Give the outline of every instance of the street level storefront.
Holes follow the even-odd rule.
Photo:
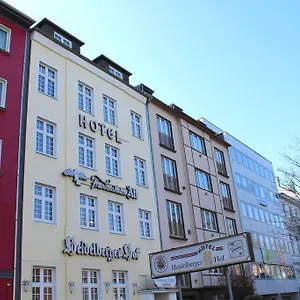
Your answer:
[[[83,43],[45,18],[33,30],[31,38],[31,48],[26,148],[24,185],[22,251],[22,290],[21,299],[77,299],[93,300],[104,299],[155,299],[154,292],[175,297],[175,291],[152,291],[148,253],[160,249],[157,215],[152,180],[151,156],[147,133],[145,109],[146,98],[130,86],[129,79],[130,73],[104,56],[100,56],[92,62],[80,55],[80,47]]]

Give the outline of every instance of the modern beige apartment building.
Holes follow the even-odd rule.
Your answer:
[[[176,247],[210,240],[241,232],[241,227],[238,208],[229,159],[228,144],[213,131],[206,127],[203,123],[192,118],[175,105],[167,105],[159,100],[152,96],[153,91],[141,83],[138,87],[147,94],[149,98],[148,107],[157,195],[161,240],[163,250]],[[178,276],[177,278],[183,288],[183,297],[187,299],[209,299],[218,293],[218,276],[223,271],[217,268],[212,270]]]
[[[31,35],[31,47],[24,186],[22,248],[22,300],[53,299],[53,300],[80,299],[88,300],[109,299],[121,300],[132,299],[155,299],[154,291],[146,290],[150,273],[148,253],[160,250],[157,209],[156,210],[150,147],[147,131],[146,118],[146,96],[129,84],[130,73],[103,55],[91,61],[80,54],[81,41],[45,18],[33,28]],[[170,299],[175,296],[174,291],[168,290],[166,296]]]

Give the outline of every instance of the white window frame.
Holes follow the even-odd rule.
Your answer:
[[[36,282],[33,279],[32,281],[32,297],[33,299],[33,294],[34,288],[38,288],[40,289],[39,298],[41,299],[45,299],[44,296],[44,289],[47,288],[51,288],[52,290],[52,299],[56,299],[56,279],[55,268],[49,267],[44,267],[34,266],[32,270],[32,276],[34,279],[34,270],[36,269],[40,270],[40,274],[39,277],[40,277],[40,281]],[[44,281],[45,277],[45,270],[51,270],[52,274],[51,275],[51,282],[46,282]]]
[[[164,184],[164,188],[170,190],[174,191],[179,192],[179,181],[177,172],[177,168],[176,161],[164,156],[161,156],[162,169]]]
[[[197,187],[205,190],[209,192],[212,192],[212,187],[211,182],[210,175],[205,172],[202,171],[198,169],[195,169],[195,173],[196,185]],[[202,181],[201,179],[202,176]]]
[[[36,121],[36,126],[35,143],[35,147],[36,153],[42,154],[52,158],[56,158],[56,147],[57,143],[56,132],[56,124],[50,121],[38,117]],[[47,138],[48,138],[52,139],[53,143],[53,147],[52,152],[53,150],[53,155],[50,154],[46,152],[47,146],[46,148],[47,142]],[[38,134],[42,135],[42,139],[43,149],[41,152],[38,148],[38,145],[37,140]],[[47,125],[52,126],[53,128],[53,134],[47,132]],[[37,126],[38,122],[44,123],[43,124],[43,130],[37,128],[39,127]]]
[[[103,95],[102,98],[103,120],[106,122],[111,124],[115,126],[117,126],[117,104],[116,100],[113,99],[105,95]],[[113,103],[114,107],[112,109],[109,104],[110,102]],[[112,120],[111,113],[112,112],[114,116],[114,120]],[[107,112],[107,116],[106,118],[105,111]],[[107,103],[107,104],[104,103],[106,99]]]
[[[72,48],[72,42],[60,34],[56,32],[54,32],[54,39],[58,41],[67,47]],[[68,45],[66,44],[65,41],[68,43],[70,44]],[[57,38],[58,36],[60,39],[60,40]]]
[[[34,221],[52,224],[56,224],[56,189],[55,187],[39,183],[40,182],[35,182],[34,186],[33,197],[33,217]],[[46,202],[47,202],[51,203],[52,211],[52,220],[49,220],[45,218],[46,213]],[[41,201],[41,216],[40,218],[35,216],[36,211],[35,208],[35,204],[36,200]],[[46,197],[46,189],[51,190],[52,194],[52,198]],[[36,187],[41,188],[42,195],[37,195],[36,192]]]
[[[172,126],[170,121],[158,115],[157,116],[157,121],[159,140],[159,144],[162,146],[167,148],[168,149],[174,149],[174,143],[172,131]]]
[[[204,229],[213,231],[218,232],[218,226],[217,217],[216,213],[212,212],[207,210],[201,209],[201,214],[203,230]],[[207,225],[209,224],[210,222],[211,226]],[[208,222],[209,219],[209,223]],[[213,226],[214,225],[216,226]]]
[[[105,160],[106,174],[115,177],[120,178],[121,176],[121,170],[120,155],[120,151],[119,149],[108,144],[105,144],[104,149],[105,156]],[[116,151],[116,157],[112,155],[112,150]],[[113,172],[114,168],[114,162],[116,165],[116,169],[117,171],[115,173]],[[107,149],[109,149],[109,153],[107,153]],[[108,163],[109,165],[109,170],[107,167]]]
[[[0,49],[9,53],[10,52],[10,48],[11,34],[11,29],[10,29],[2,24],[0,24],[0,30],[1,30],[7,33],[6,41],[6,45],[5,49]]]
[[[115,68],[110,65],[108,67],[108,71],[109,73],[114,75],[119,78],[123,80],[123,73],[122,73]]]
[[[147,186],[147,171],[146,162],[145,160],[135,156],[134,159],[135,178],[137,185],[145,187]],[[142,163],[144,167],[142,168],[140,165],[140,163]],[[142,178],[144,177],[144,183],[142,179]]]
[[[56,99],[57,91],[57,70],[40,61],[38,67],[38,90],[39,92],[48,96],[54,99]],[[53,82],[54,86],[54,93],[53,97],[49,92],[48,94],[48,81],[49,81]],[[44,91],[41,90],[39,84],[39,80],[40,76],[44,78]],[[54,72],[54,79],[48,76],[48,70]],[[40,70],[40,66],[44,67],[45,69],[45,74],[41,73]]]
[[[0,82],[2,86],[0,97],[0,108],[5,108],[6,104],[6,100],[7,88],[7,80],[6,80],[2,78],[0,78]]]
[[[78,136],[78,162],[80,166],[90,169],[95,170],[95,161],[96,163],[95,156],[95,152],[96,154],[95,147],[95,139],[92,137],[79,133]],[[88,158],[87,160],[88,155],[88,151],[90,151],[92,155],[92,166],[91,166],[87,164]],[[83,149],[84,163],[80,162],[80,149]],[[92,147],[88,147],[86,144],[87,140],[92,141]],[[82,137],[83,139],[83,144],[80,144],[79,142],[79,138]]]
[[[140,237],[146,239],[151,239],[153,238],[151,213],[150,211],[142,209],[139,209],[138,211],[139,223],[139,227]],[[147,227],[149,228],[149,232],[148,234]],[[148,218],[144,216],[148,214]]]
[[[87,194],[80,193],[79,196],[79,219],[80,227],[84,229],[95,230],[99,230],[98,221],[98,201],[97,197],[92,196]],[[91,210],[94,214],[94,226],[89,226],[90,222],[90,212]],[[84,210],[85,212],[85,217],[86,225],[82,225],[81,214],[81,210]],[[94,207],[90,205],[89,204],[89,199],[93,200],[94,202]],[[81,202],[82,196],[85,200],[85,204],[82,204]]]
[[[127,272],[125,271],[119,271],[113,270],[112,273],[112,286],[113,300],[124,300],[124,297],[121,297],[120,289],[125,289],[125,299],[128,300],[128,283]],[[120,274],[122,273],[124,277],[124,283],[120,283]],[[116,292],[116,298],[115,295],[115,290]],[[115,279],[116,282],[114,282],[114,279]],[[114,277],[114,273],[116,276]]]
[[[83,111],[89,114],[93,115],[94,109],[93,110],[94,98],[94,92],[93,88],[87,85],[80,81],[78,81],[77,88],[77,95],[78,105],[78,109]],[[84,107],[80,108],[79,103],[79,97],[82,96],[83,106]],[[91,109],[90,112],[87,108],[87,102],[90,101],[91,105],[90,104]],[[90,91],[90,95],[88,95],[87,96],[86,91]],[[82,91],[79,90],[79,86],[83,87],[82,88]]]
[[[81,272],[81,296],[83,300],[83,289],[87,289],[88,291],[88,298],[86,299],[90,300],[95,299],[100,300],[101,296],[100,291],[100,272],[99,270],[87,269],[82,269]],[[96,276],[97,282],[95,283],[93,282],[92,284],[91,280],[92,276],[92,272],[96,272],[97,278]],[[92,299],[92,293],[93,289],[97,289],[97,298],[93,297]],[[87,272],[87,282],[83,282],[83,272]]]
[[[131,126],[131,130],[132,136],[136,137],[140,139],[142,139],[143,134],[142,133],[142,119],[141,115],[138,114],[133,111],[131,111],[130,114]],[[139,120],[137,121],[136,122],[136,117]]]
[[[220,185],[221,195],[223,199],[223,205],[224,209],[234,210],[233,209],[233,203],[231,195],[230,185],[224,182],[220,182]]]
[[[169,234],[171,237],[175,237],[184,239],[185,237],[185,233],[183,217],[182,212],[182,205],[179,203],[172,201],[168,200],[166,201],[167,209],[168,220],[169,230]],[[179,235],[180,231],[182,231],[182,235]],[[170,226],[172,230],[170,232]]]
[[[192,132],[189,132],[189,135],[191,148],[205,155],[206,153],[205,143],[204,138],[201,137]]]
[[[124,223],[123,204],[121,203],[109,200],[107,210],[108,208],[108,224],[109,232],[111,233],[124,235],[125,234]],[[120,217],[121,230],[119,231],[118,232],[117,227],[116,218],[117,216]],[[113,219],[113,229],[110,228],[110,215],[112,215]],[[117,205],[120,206],[120,212],[116,212],[115,210],[115,206]],[[113,210],[112,212],[109,208],[109,204],[112,204],[113,208]]]

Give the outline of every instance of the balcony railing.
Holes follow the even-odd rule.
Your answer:
[[[163,174],[164,186],[167,189],[177,192],[179,192],[179,186],[178,181],[176,177],[168,176],[170,175]]]
[[[159,143],[167,148],[172,149],[170,150],[174,150],[174,146],[172,137],[169,135],[167,135],[161,132],[159,132]]]
[[[221,175],[227,176],[227,172],[225,164],[218,162],[216,162],[217,168],[218,173],[223,174]]]

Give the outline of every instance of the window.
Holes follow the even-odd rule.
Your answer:
[[[119,159],[119,151],[118,149],[108,145],[105,145],[105,154],[106,172],[107,174],[113,176],[118,177],[120,176]]]
[[[221,182],[220,184],[221,188],[221,192],[223,200],[223,205],[225,209],[233,210],[233,205],[230,190],[230,188],[228,184]]]
[[[146,165],[145,161],[136,157],[134,159],[135,174],[136,182],[137,185],[146,186]]]
[[[9,52],[10,45],[10,41],[11,31],[10,29],[0,24],[0,49],[5,51],[8,52]]]
[[[150,212],[143,210],[139,209],[139,220],[140,236],[146,238],[150,238],[152,237],[151,226],[151,216]]]
[[[257,265],[259,266],[259,272],[260,278],[265,278],[265,274],[264,265],[262,264]]]
[[[244,202],[241,202],[241,207],[242,215],[246,217],[248,217],[248,215],[246,205]]]
[[[252,263],[252,271],[254,278],[254,279],[259,278],[259,276],[258,265],[254,263]]]
[[[191,282],[190,273],[183,273],[185,274],[176,275],[176,280],[180,286],[180,287],[189,288],[191,287]]]
[[[123,79],[123,74],[111,66],[109,66],[108,69],[109,73],[110,73],[121,79]]]
[[[34,193],[34,219],[38,221],[49,222],[47,223],[52,223],[54,222],[55,204],[55,196],[54,189],[51,187],[39,184],[35,184]]]
[[[190,135],[190,143],[192,148],[204,154],[206,153],[204,139],[195,134],[191,132],[190,131],[189,137]]]
[[[38,85],[38,91],[47,95],[53,98],[55,98],[56,94],[56,83],[57,71],[52,68],[40,63],[39,66]]]
[[[158,124],[159,141],[160,145],[161,145],[168,148],[173,150],[174,148],[173,139],[172,137],[171,124],[170,122],[163,118],[158,116],[157,118]]]
[[[247,208],[248,216],[249,218],[254,219],[254,217],[252,207],[251,205],[247,204]]]
[[[217,167],[217,169],[219,173],[225,176],[227,176],[227,174],[225,162],[224,155],[222,151],[218,149],[215,148],[215,155]]]
[[[98,300],[100,299],[99,288],[99,272],[95,270],[84,270],[86,269],[82,270],[81,278],[82,298],[82,299],[87,300]]]
[[[259,246],[258,235],[256,233],[252,233],[252,241],[253,245],[255,248],[259,248]]]
[[[80,194],[80,225],[82,228],[95,229],[96,229],[96,211],[97,213],[96,198],[85,195]]]
[[[108,203],[108,213],[109,227],[109,231],[113,233],[123,233],[123,223],[122,208],[122,204],[117,203],[110,201]]]
[[[118,271],[113,271],[112,274],[112,281],[113,295],[113,299],[116,300],[126,300],[127,298],[127,276],[126,272]]]
[[[47,155],[48,156],[54,157],[55,151],[55,145],[56,141],[55,132],[55,126],[54,124],[41,119],[37,119],[36,128],[36,152]]]
[[[179,191],[179,186],[177,176],[177,172],[176,165],[175,161],[173,161],[165,157],[162,157],[161,162],[162,160],[162,169],[163,173],[164,187],[167,189],[174,191]]]
[[[259,235],[259,237],[260,247],[264,248],[265,246],[264,237],[261,235]]]
[[[212,212],[205,210],[201,210],[201,214],[203,227],[205,229],[216,231],[218,230],[216,216],[216,214]]]
[[[182,213],[181,204],[170,201],[167,201],[167,212],[168,216],[169,230],[170,236],[174,237],[185,238],[183,221],[182,217]]]
[[[259,208],[259,213],[260,219],[262,222],[266,222],[264,212],[263,210]]]
[[[0,106],[1,108],[5,108],[6,98],[7,82],[7,81],[1,78],[0,79]],[[0,30],[1,32],[1,28]]]
[[[78,138],[79,148],[79,165],[85,167],[93,169],[94,167],[94,139],[88,137],[81,134],[79,134],[79,140]]]
[[[230,218],[226,218],[226,223],[227,231],[228,235],[233,235],[237,234],[236,220],[235,222],[235,220]]]
[[[92,88],[89,87],[84,84],[79,82],[78,85],[78,108],[81,110],[90,114],[92,114],[92,101],[93,93]]]
[[[260,220],[258,210],[259,209],[255,206],[251,207],[253,208],[253,211],[255,220],[259,220],[258,221]]]
[[[141,127],[141,116],[133,112],[131,112],[131,128],[132,136],[139,137],[137,138],[142,138]]]
[[[67,39],[60,34],[56,32],[54,32],[54,39],[55,39],[62,43],[66,46],[70,48],[72,48],[72,42]]]
[[[55,272],[53,268],[47,268],[33,267],[32,284],[32,300],[47,299],[54,299],[55,296],[54,291],[55,286],[54,281],[54,274]]]
[[[103,113],[104,121],[105,121],[111,124],[116,125],[116,101],[113,100],[105,96],[103,96]]]
[[[212,189],[210,180],[210,176],[208,174],[196,169],[195,172],[196,181],[196,185],[200,188],[204,189],[208,191],[212,192]]]

